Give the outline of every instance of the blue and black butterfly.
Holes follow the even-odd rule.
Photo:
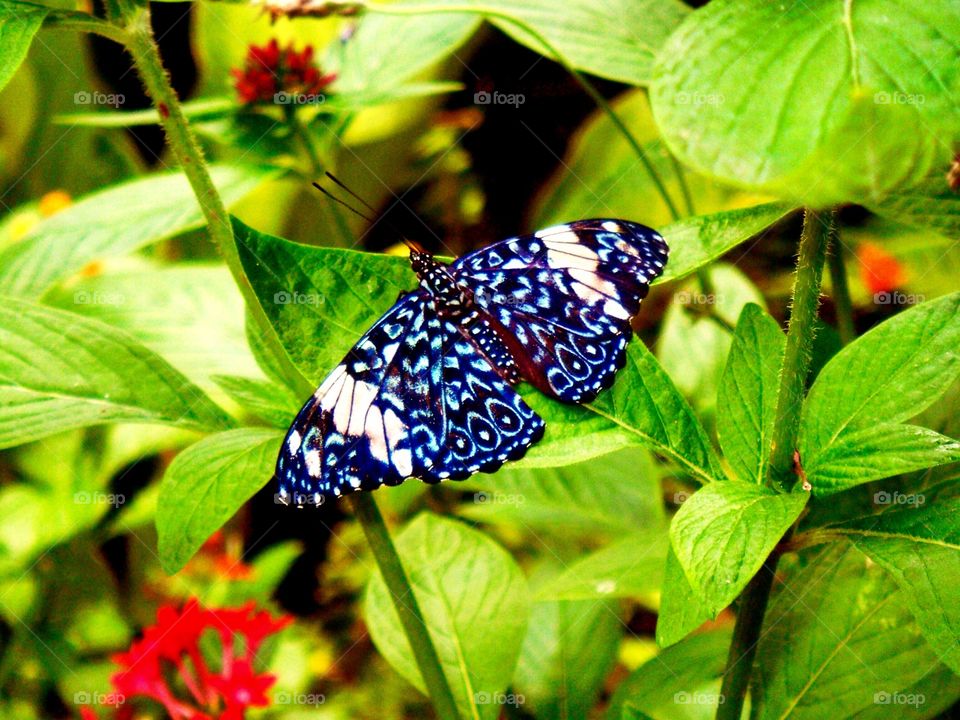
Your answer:
[[[560,225],[490,245],[446,265],[420,250],[411,250],[410,264],[420,280],[418,289],[402,295],[393,307],[365,334],[301,409],[289,430],[279,454],[276,471],[280,501],[301,505],[415,478],[431,483],[493,471],[506,461],[520,458],[544,433],[544,422],[511,386],[525,380],[553,398],[570,403],[588,403],[613,382],[614,374],[624,365],[631,324],[651,281],[662,273],[669,251],[661,235],[647,227],[623,220],[595,219]]]

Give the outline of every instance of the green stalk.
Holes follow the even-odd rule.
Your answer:
[[[792,295],[792,304],[778,398],[771,464],[767,479],[767,484],[788,487],[794,474],[794,454],[797,443],[800,415],[807,377],[809,373],[826,250],[836,222],[835,211],[822,213],[808,209],[805,213]],[[780,553],[779,548],[771,554],[741,594],[735,627],[721,688],[722,703],[717,707],[716,720],[740,720],[752,670],[753,663]],[[792,528],[781,542],[788,542],[793,532]]]
[[[211,237],[219,249],[258,324],[284,366],[290,386],[303,395],[309,394],[314,389],[287,356],[244,273],[226,209],[210,177],[201,150],[192,133],[164,69],[152,34],[148,8],[133,9],[126,19],[126,43],[149,94],[159,110],[169,145],[183,168],[207,220]],[[441,720],[458,720],[456,706],[408,580],[387,529],[372,497],[362,494],[353,501],[353,508],[371,546],[415,655],[421,675],[427,685],[436,711]]]
[[[852,303],[849,291],[845,263],[845,248],[839,236],[838,228],[831,240],[830,254],[828,256],[828,266],[830,273],[832,289],[832,295],[836,311],[838,331],[842,345],[847,345],[856,338],[856,332],[853,317]]]
[[[524,21],[500,10],[479,5],[448,5],[441,7],[413,6],[409,7],[374,4],[370,3],[363,5],[364,11],[398,15],[441,14],[479,14],[488,18],[495,18],[513,25],[529,35],[532,39],[546,49],[561,66],[572,76],[591,98],[604,112],[622,135],[640,160],[665,203],[673,219],[680,219],[680,214],[667,190],[663,181],[637,140],[601,94],[565,57],[561,52],[540,33]]]
[[[394,604],[435,710],[440,720],[457,720],[459,716],[453,695],[441,667],[438,655],[428,633],[424,619],[404,568],[373,496],[366,493],[358,493],[350,497],[355,515],[360,522]]]

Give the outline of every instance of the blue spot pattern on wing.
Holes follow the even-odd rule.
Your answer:
[[[297,505],[318,504],[327,498],[399,483],[412,476],[427,482],[464,478],[478,471],[493,471],[506,461],[519,458],[544,434],[544,423],[510,386],[524,378],[552,397],[568,402],[588,402],[610,383],[623,362],[631,333],[630,320],[667,261],[667,247],[661,236],[651,229],[628,221],[600,219],[562,225],[494,244],[463,257],[447,267],[420,250],[411,253],[411,264],[420,279],[420,288],[403,296],[359,341],[302,408],[288,432],[278,458],[279,499]]]
[[[587,403],[610,385],[617,370],[622,367],[631,333],[630,319],[635,315],[648,291],[650,281],[661,274],[669,253],[663,238],[650,228],[628,221],[596,219],[552,227],[530,235],[509,239],[479,250],[455,261],[450,268],[453,277],[473,294],[474,302],[503,327],[509,337],[516,338],[517,359],[525,378],[546,393],[566,402]]]

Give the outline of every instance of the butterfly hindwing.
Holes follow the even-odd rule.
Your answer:
[[[614,374],[623,365],[626,347],[631,334],[630,319],[636,314],[652,280],[660,274],[667,260],[667,247],[660,234],[644,226],[622,220],[585,220],[498,242],[456,260],[449,269],[459,284],[471,292],[475,303],[503,328],[525,377],[544,392],[567,402],[588,402],[612,382]]]
[[[298,504],[318,503],[322,497],[343,495],[359,489],[373,489],[382,484],[395,485],[409,477],[423,475],[440,454],[443,428],[441,372],[442,366],[442,328],[431,297],[422,291],[406,294],[360,340],[303,407],[288,432],[277,463],[281,500]]]

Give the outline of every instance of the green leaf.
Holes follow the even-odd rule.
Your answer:
[[[883,477],[888,468],[913,467],[920,457],[945,458],[954,449],[932,433],[918,433],[908,428],[896,431],[897,448],[911,453],[900,461],[890,455],[894,451],[870,428],[902,422],[918,414],[941,396],[960,374],[960,292],[910,308],[882,323],[839,352],[820,372],[804,404],[799,439],[802,462],[816,494],[830,494],[867,480]],[[837,467],[838,461],[851,462],[856,455],[862,455],[848,471]],[[882,456],[872,461],[866,456],[877,451]]]
[[[668,543],[661,529],[657,527],[633,532],[603,549],[585,555],[569,565],[560,575],[543,585],[537,592],[537,597],[546,600],[575,600],[646,596],[657,591],[660,585]]]
[[[825,450],[804,466],[808,479],[813,478],[814,491],[842,489],[912,471],[936,466],[960,460],[960,442],[923,427],[908,424],[878,423],[877,425],[843,433]]]
[[[616,690],[606,716],[610,720],[620,720],[624,705],[628,704],[654,720],[687,720],[713,718],[720,699],[720,685],[731,637],[730,631],[718,631],[699,634],[680,644],[666,650],[634,671]]]
[[[286,387],[266,380],[224,375],[212,378],[235,402],[253,415],[265,421],[272,427],[280,429],[288,428],[302,404]]]
[[[680,279],[707,265],[736,246],[756,236],[791,213],[795,207],[786,204],[770,203],[746,208],[684,218],[663,228],[662,233],[670,249],[670,257],[663,274],[654,281],[654,285]]]
[[[0,447],[9,447],[74,428],[113,422],[161,423],[195,429],[222,429],[231,426],[230,418],[198,388],[163,360],[126,333],[74,314],[6,297],[0,305]]]
[[[926,2],[921,12],[909,3],[812,1],[800,6],[724,0],[694,12],[664,46],[654,71],[650,94],[654,112],[671,148],[693,167],[747,187],[779,193],[815,207],[850,201],[873,201],[925,177],[941,144],[949,145],[960,136],[960,109],[954,101],[960,91],[960,76],[950,59],[960,53],[960,10],[949,0]]]
[[[128,332],[204,389],[215,389],[210,376],[218,374],[255,375],[259,372],[243,333],[243,300],[228,270],[222,265],[180,263],[174,266],[159,266],[145,263],[143,269],[127,261],[122,266],[93,277],[83,277],[66,289],[55,289],[46,297],[46,302],[101,321]]]
[[[890,697],[910,687],[937,666],[937,658],[918,631],[902,595],[886,574],[858,551],[844,543],[830,547],[813,558],[803,568],[788,575],[776,591],[766,617],[754,668],[753,690],[754,716],[765,718],[818,719],[826,717],[849,717],[882,703],[892,704]],[[907,709],[890,711],[884,717],[906,717]]]
[[[242,428],[209,436],[178,454],[168,469],[162,482],[156,517],[159,558],[167,574],[173,574],[183,567],[209,537],[229,520],[244,503],[269,481],[283,434],[274,429]]]
[[[496,718],[501,707],[489,701],[491,696],[504,690],[510,682],[524,637],[529,609],[526,581],[513,558],[490,538],[458,522],[425,513],[417,517],[396,537],[395,542],[443,669],[462,717]],[[424,685],[390,595],[377,570],[371,577],[367,590],[365,614],[371,636],[378,649],[396,671],[424,693]]]
[[[661,599],[656,628],[656,642],[663,649],[679,642],[705,622],[713,618],[714,614],[700,599],[692,587],[672,548],[668,548],[661,592]]]
[[[893,509],[874,516],[856,519],[824,528],[821,532],[829,536],[837,535],[849,538],[859,549],[889,573],[900,588],[906,602],[929,643],[944,662],[960,675],[960,604],[956,603],[951,590],[960,574],[960,498],[934,500],[929,507],[923,507],[926,496],[919,492],[913,498],[914,502],[903,509]],[[896,501],[897,497],[877,492],[879,501]]]
[[[52,122],[60,124],[96,127],[120,128],[149,125],[159,125],[162,120],[156,107],[133,111],[102,111],[60,114],[52,117]],[[238,103],[231,97],[194,98],[181,103],[181,109],[185,117],[192,121],[198,121],[227,116],[236,112]]]
[[[619,373],[615,384],[587,407],[633,434],[639,442],[671,458],[685,471],[700,482],[710,482],[724,476],[720,463],[701,423],[652,354],[642,342],[632,342],[628,349],[626,365]]]
[[[5,86],[25,59],[33,38],[50,12],[50,8],[21,2],[10,2],[6,0],[0,0],[0,90]]]
[[[781,494],[764,487],[742,482],[730,481],[711,484],[699,490],[680,507],[671,524],[670,536],[673,549],[693,589],[714,616],[732,601],[760,569],[766,558],[801,513],[810,496],[804,492]]]
[[[629,218],[653,227],[663,227],[674,218],[644,165],[638,161],[636,153],[606,112],[597,109],[581,126],[570,143],[568,150],[552,178],[540,193],[531,214],[533,227],[546,227],[580,218],[598,217]],[[660,138],[644,90],[627,91],[612,102],[611,107],[639,143],[672,197],[679,198],[681,191],[674,163]],[[729,209],[735,191],[694,173],[685,173],[686,184],[700,214]]]
[[[661,527],[666,525],[657,469],[648,452],[634,446],[591,461],[554,469],[522,469],[511,463],[493,475],[477,475],[454,487],[476,491],[469,503],[460,506],[458,513],[477,521],[506,523],[529,529],[589,535],[620,535],[634,531],[638,527]]]
[[[616,658],[623,628],[616,603],[607,601],[535,602],[531,608],[530,619],[514,677],[513,689],[524,697],[524,709],[540,720],[586,718]]]
[[[301,245],[260,233],[234,219],[235,236],[243,267],[267,315],[277,332],[286,351],[305,376],[318,385],[357,341],[361,333],[393,305],[399,293],[415,286],[415,278],[405,258]],[[561,432],[554,438],[548,428],[543,447],[536,456],[537,465],[543,466],[585,457],[576,445],[583,443],[570,422],[594,413],[607,421],[606,429],[617,429],[624,435],[615,435],[590,448],[592,454],[614,449],[622,436],[666,454],[702,482],[723,476],[722,468],[700,422],[644,344],[634,341],[628,350],[627,363],[614,386],[590,406],[573,408],[548,400],[531,390],[523,392],[550,429],[556,417]],[[557,455],[552,463],[546,459],[547,450]]]
[[[42,222],[23,240],[0,253],[0,293],[31,298],[41,296],[53,285],[97,259],[127,254],[153,243],[204,225],[203,216],[183,172],[173,172],[138,178],[84,197],[75,204]],[[270,167],[235,165],[211,167],[213,179],[227,204],[234,203],[278,170]]]
[[[949,188],[943,168],[937,168],[931,176],[915,186],[894,193],[868,205],[869,209],[878,215],[900,222],[927,229],[931,229],[950,238],[960,237],[960,194]]]
[[[733,342],[721,380],[717,403],[724,410],[717,415],[717,426],[720,443],[726,458],[741,479],[758,484],[763,483],[767,463],[770,453],[781,369],[786,339],[778,323],[758,306],[751,304],[745,307],[736,326]]]

